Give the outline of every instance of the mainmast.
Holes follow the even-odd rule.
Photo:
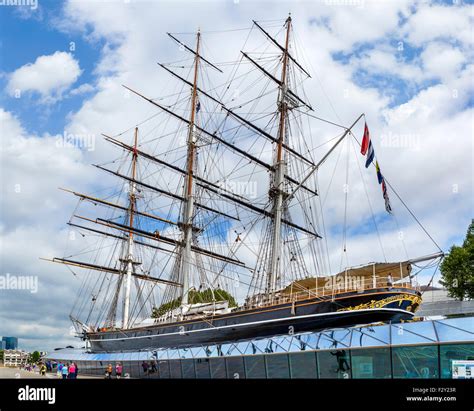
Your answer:
[[[122,328],[128,328],[129,326],[130,303],[131,283],[133,271],[134,259],[133,251],[134,245],[133,234],[134,232],[133,227],[135,211],[136,199],[135,191],[136,189],[135,181],[136,177],[137,150],[138,128],[135,128],[134,139],[134,149],[132,153],[132,162],[131,179],[129,183],[129,226],[128,237],[127,254],[124,260],[126,264],[126,278],[124,298],[123,309],[123,317]]]
[[[188,299],[190,283],[191,265],[191,254],[192,240],[193,222],[194,206],[193,171],[195,164],[196,149],[195,128],[195,117],[197,105],[197,86],[199,61],[200,35],[200,30],[197,31],[197,42],[194,63],[194,76],[191,101],[191,112],[188,130],[188,137],[187,142],[188,146],[187,159],[187,174],[185,179],[184,194],[184,198],[183,227],[184,239],[181,268],[183,283],[181,304],[184,305],[188,304]]]
[[[284,184],[286,165],[283,153],[283,146],[285,142],[286,128],[286,122],[288,107],[286,100],[287,84],[288,50],[291,25],[291,16],[289,16],[286,22],[287,26],[285,44],[283,54],[283,62],[278,104],[278,108],[280,113],[280,117],[274,166],[273,184],[270,190],[270,195],[273,196],[273,232],[270,268],[267,279],[267,293],[273,293],[276,289],[277,281],[280,263],[281,249],[281,229],[284,193]]]

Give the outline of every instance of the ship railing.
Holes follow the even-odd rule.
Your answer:
[[[386,278],[378,278],[374,281],[372,278],[363,280],[361,285],[360,282],[357,287],[347,287],[343,286],[313,288],[282,295],[283,294],[274,295],[276,294],[264,297],[260,295],[255,298],[250,299],[247,303],[246,307],[240,307],[233,311],[238,311],[250,307],[264,307],[287,303],[292,303],[313,298],[324,297],[330,296],[336,298],[337,295],[349,292],[359,292],[361,293],[371,289],[384,288],[389,287]],[[389,289],[406,288],[420,291],[420,286],[416,283],[410,283],[410,279],[406,281],[401,281],[391,284]]]

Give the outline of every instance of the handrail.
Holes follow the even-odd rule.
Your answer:
[[[305,300],[316,297],[323,297],[326,295],[336,296],[344,293],[357,291],[362,292],[369,289],[386,288],[394,289],[395,288],[406,288],[418,291],[420,290],[420,286],[416,284],[410,284],[409,281],[392,284],[389,288],[385,278],[376,278],[375,288],[374,286],[372,278],[366,280],[363,287],[322,287],[322,292],[315,292],[315,289],[308,289],[296,292],[287,295],[269,296],[266,300],[253,304],[250,300],[250,303],[243,307],[240,307],[233,311],[240,311],[252,307],[256,307],[260,308],[285,303],[290,303]]]

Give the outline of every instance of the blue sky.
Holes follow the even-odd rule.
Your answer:
[[[87,41],[83,36],[78,36],[57,28],[56,20],[61,19],[63,3],[59,1],[49,0],[42,0],[39,5],[40,15],[32,14],[34,18],[27,18],[14,7],[3,7],[0,14],[1,52],[0,71],[3,75],[0,79],[0,88],[5,89],[8,79],[6,74],[26,64],[34,62],[37,57],[43,55],[49,55],[57,51],[64,51],[70,53],[79,61],[82,72],[74,87],[87,83],[93,83],[95,65],[100,55],[104,43]],[[0,99],[0,105],[20,116],[24,127],[30,132],[55,134],[62,133],[65,127],[68,114],[79,109],[83,103],[84,95],[73,96],[46,108],[36,104],[37,93],[27,93],[26,98],[19,99],[13,98],[2,93]]]

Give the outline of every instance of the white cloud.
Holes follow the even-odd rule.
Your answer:
[[[52,338],[56,346],[67,343],[79,344],[68,335],[70,325],[64,316],[56,317],[56,310],[69,311],[72,296],[79,283],[76,278],[52,264],[39,260],[40,257],[50,257],[62,255],[66,244],[71,244],[64,223],[69,217],[76,201],[73,197],[59,190],[58,187],[76,187],[82,190],[92,179],[91,168],[84,163],[81,151],[78,147],[63,145],[63,136],[45,136],[30,135],[12,113],[0,108],[0,128],[2,139],[0,154],[0,179],[2,183],[0,206],[1,223],[0,228],[0,245],[1,275],[8,273],[17,276],[34,276],[38,278],[38,293],[26,295],[24,290],[0,290],[0,335],[19,335],[22,347],[49,348],[41,345],[41,338]],[[11,301],[21,302],[21,309],[11,310]],[[41,332],[34,328],[36,324],[44,328]],[[27,339],[38,339],[36,342]]]
[[[89,93],[95,90],[94,86],[88,83],[85,83],[71,90],[69,93],[70,96],[75,96],[84,94]]]
[[[458,75],[462,66],[466,61],[466,53],[464,53],[458,48],[454,47],[448,43],[433,42],[428,45],[421,54],[421,59],[423,63],[423,67],[426,75],[446,82],[451,80]]]
[[[41,97],[42,101],[49,103],[53,103],[62,98],[63,94],[71,85],[75,83],[81,73],[78,61],[69,53],[57,51],[54,54],[39,56],[34,63],[29,63],[19,68],[9,75],[7,87],[7,91],[12,97],[19,91],[20,93],[31,92],[37,92]]]
[[[380,49],[373,49],[363,53],[356,58],[351,58],[351,65],[362,68],[371,74],[379,74],[385,76],[392,76],[400,78],[408,82],[417,82],[423,79],[425,75],[420,67],[415,64],[404,62],[397,54],[394,48],[388,49],[378,48]]]
[[[410,42],[417,46],[422,46],[431,41],[443,39],[445,40],[458,41],[468,46],[472,41],[472,6],[468,4],[464,5],[433,5],[420,3],[415,13],[411,14],[402,30],[407,36]]]

